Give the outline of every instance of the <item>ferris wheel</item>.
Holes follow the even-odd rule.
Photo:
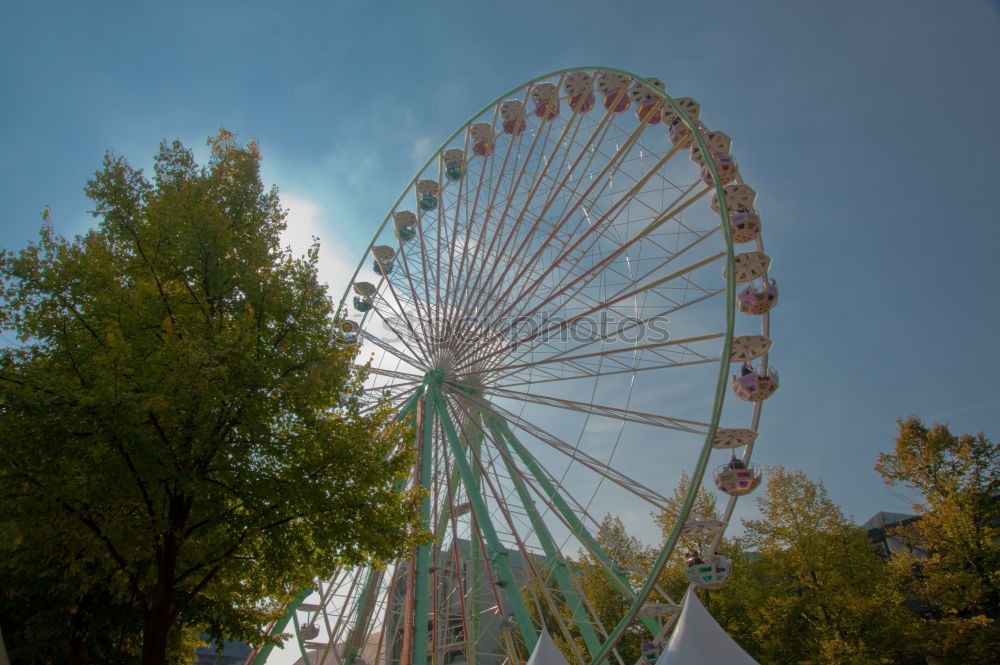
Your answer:
[[[288,615],[306,662],[351,665],[494,665],[523,663],[536,645],[543,613],[556,623],[579,665],[623,660],[614,647],[630,623],[639,619],[652,636],[663,634],[677,608],[672,602],[646,603],[681,536],[702,540],[703,550],[684,571],[693,585],[716,588],[729,577],[729,563],[712,555],[739,498],[761,484],[760,471],[750,463],[763,401],[779,387],[777,373],[768,367],[771,315],[778,293],[763,246],[754,190],[743,182],[726,135],[703,125],[697,101],[667,96],[663,82],[610,68],[575,68],[541,76],[501,95],[466,122],[428,159],[381,222],[343,300],[345,342],[360,344],[359,361],[372,358],[367,387],[374,401],[388,395],[402,419],[414,419],[416,462],[408,483],[427,489],[420,516],[434,539],[386,568],[346,568],[301,596]],[[608,513],[621,516],[635,533],[661,533],[653,514],[672,525],[653,564],[635,561],[599,542],[599,524]],[[583,555],[598,563],[630,608],[618,625],[604,625],[584,591],[574,561]],[[729,497],[722,520],[698,519],[688,513],[712,459],[716,487]],[[692,479],[683,502],[671,497],[681,471]]]

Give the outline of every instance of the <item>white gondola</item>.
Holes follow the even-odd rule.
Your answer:
[[[735,208],[728,208],[729,218],[730,234],[734,243],[739,244],[750,242],[755,240],[760,234],[762,226],[759,216],[753,208],[740,206]]]
[[[646,84],[636,82],[629,92],[629,98],[637,105],[636,114],[638,119],[649,125],[655,125],[660,123],[662,119],[662,113],[660,109],[663,103],[663,97],[657,94]],[[646,79],[659,91],[665,91],[665,84],[657,78],[650,77]]]
[[[753,241],[759,236],[761,229],[760,218],[753,206],[756,196],[755,190],[744,184],[729,184],[724,189],[724,200],[728,216],[731,235],[733,242],[739,244]],[[714,194],[710,206],[714,212],[719,213],[718,197]]]
[[[444,168],[445,175],[449,180],[454,181],[461,179],[465,172],[465,154],[462,149],[457,148],[453,148],[442,153],[441,158]]]
[[[577,71],[569,74],[565,79],[564,84],[564,88],[570,99],[570,106],[574,113],[585,113],[589,111],[594,107],[595,101],[595,96],[593,90],[593,76],[586,72],[581,71]]]
[[[721,184],[725,185],[733,181],[737,176],[737,170],[735,162],[731,154],[731,139],[722,131],[710,131],[704,134],[704,141]],[[700,168],[700,175],[703,182],[710,185],[714,182],[706,164],[701,150],[697,144],[693,143],[691,149],[691,158]]]
[[[388,246],[377,246],[372,249],[374,260],[372,266],[373,270],[379,274],[387,276],[391,273],[394,266],[395,250]]]
[[[744,446],[755,442],[758,435],[754,430],[745,428],[717,428],[712,445],[713,449],[730,449]]]
[[[707,557],[704,562],[690,566],[685,570],[688,581],[700,588],[713,589],[721,587],[728,579],[731,573],[731,565],[727,557],[718,554]]]
[[[492,155],[495,133],[491,124],[487,123],[476,123],[470,127],[469,131],[473,144],[473,153],[478,156],[483,157]]]
[[[627,89],[632,80],[629,76],[613,72],[602,72],[597,81],[597,89],[603,94],[603,104],[606,109],[615,113],[621,113],[629,108],[630,102]]]
[[[407,242],[411,240],[415,237],[418,220],[416,214],[411,211],[401,211],[394,213],[393,218],[397,236],[401,242]]]
[[[727,208],[734,208],[742,206],[747,207],[752,207],[755,203],[756,197],[756,193],[750,186],[743,184],[730,184],[723,188],[724,202]],[[719,213],[718,197],[714,193],[709,207],[716,213]]]
[[[534,105],[534,112],[535,116],[544,121],[548,121],[556,119],[559,115],[559,99],[558,88],[552,83],[546,82],[538,85],[532,88],[530,96]]]
[[[440,191],[440,186],[435,180],[421,180],[417,182],[415,187],[417,195],[419,209],[424,212],[428,212],[437,208],[438,204],[438,195]]]
[[[763,315],[775,307],[778,301],[778,289],[775,280],[771,279],[767,284],[764,289],[758,290],[751,285],[742,290],[737,296],[737,304],[740,311],[746,314],[753,315]]]
[[[747,465],[737,458],[728,463],[719,467],[714,475],[714,480],[716,488],[732,496],[743,496],[752,492],[761,484],[763,476],[759,467],[753,464]]]
[[[771,350],[772,341],[764,335],[746,335],[733,338],[730,350],[730,362],[747,362],[753,360],[766,354]]]
[[[757,251],[743,253],[736,255],[733,261],[735,281],[740,284],[749,282],[755,279],[764,277],[770,268],[771,260],[764,252]],[[722,273],[726,276],[726,270]]]
[[[503,102],[500,106],[499,111],[502,123],[503,132],[508,135],[513,136],[518,136],[523,134],[526,128],[526,111],[524,105],[520,100],[515,99],[511,99]]]
[[[340,328],[342,339],[346,344],[352,344],[356,342],[360,327],[357,322],[349,319],[345,319],[340,322]]]
[[[770,368],[766,374],[757,372],[750,364],[744,364],[739,375],[732,375],[732,388],[737,397],[746,401],[755,402],[760,402],[773,395],[779,385],[779,379],[776,370]]]
[[[355,294],[353,301],[354,308],[360,312],[366,312],[370,310],[372,306],[374,297],[377,291],[376,286],[368,282],[356,282],[353,287]]]
[[[668,137],[672,145],[676,146],[688,140],[692,133],[681,116],[671,105],[665,103],[661,112],[661,119],[668,128]],[[697,127],[701,126],[698,120],[700,113],[700,104],[691,98],[678,98],[673,101],[679,108],[684,117]]]

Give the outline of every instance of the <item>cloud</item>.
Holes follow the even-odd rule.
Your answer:
[[[413,141],[410,155],[414,168],[423,164],[429,158],[433,145],[430,136],[422,136]]]
[[[290,247],[295,255],[304,255],[313,243],[314,238],[318,238],[320,242],[318,269],[320,282],[327,284],[328,293],[337,302],[349,284],[349,279],[357,263],[339,249],[346,244],[343,239],[338,237],[330,218],[330,212],[315,201],[295,194],[283,193],[281,202],[289,212],[286,221],[287,227],[282,236],[283,243]]]

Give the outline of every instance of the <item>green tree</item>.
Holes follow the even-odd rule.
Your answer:
[[[223,131],[210,140],[211,162],[202,168],[179,142],[160,145],[152,181],[110,153],[85,190],[94,203],[100,227],[69,242],[44,225],[38,244],[0,255],[0,327],[15,331],[20,342],[0,351],[0,511],[13,537],[0,561],[5,638],[15,663],[66,659],[40,653],[20,661],[19,650],[78,621],[79,644],[63,644],[76,662],[103,660],[110,645],[131,642],[145,665],[166,663],[168,651],[196,627],[215,637],[260,641],[259,629],[299,589],[339,565],[391,558],[412,545],[416,496],[393,491],[410,464],[410,454],[387,407],[366,408],[361,397],[361,375],[352,369],[356,349],[338,342],[336,314],[316,275],[317,247],[300,259],[279,244],[285,216],[276,191],[261,185],[258,144],[239,145],[232,133]],[[42,587],[58,595],[44,626],[10,607]],[[118,611],[130,618],[116,626],[128,636],[105,633]]]
[[[581,595],[585,600],[588,614],[595,620],[595,631],[602,636],[617,625],[628,609],[631,603],[596,555],[588,551],[581,550],[577,561],[571,562]],[[634,589],[646,582],[641,570],[648,566],[654,555],[651,549],[636,538],[628,534],[621,518],[606,514],[593,536],[611,562],[622,572]],[[560,593],[550,590],[545,594],[537,585],[526,590],[534,600],[530,605],[536,617],[541,610],[540,622],[544,624],[554,642],[570,663],[578,662],[577,652],[586,659],[589,652],[582,636],[572,618],[571,613]],[[640,655],[639,643],[645,628],[637,621],[627,629],[626,634],[616,647],[624,662],[634,662]]]
[[[619,583],[612,579],[606,566],[590,551],[581,551],[574,565],[581,590],[596,620],[604,631],[608,631],[617,626],[632,604],[631,597],[622,591]],[[656,558],[657,551],[630,534],[620,518],[609,514],[603,519],[594,536],[603,551],[617,569],[622,572],[633,589],[640,589],[647,582],[647,572]],[[650,596],[649,602],[680,601],[688,584],[684,571],[684,552],[700,548],[701,543],[683,538],[675,549],[673,557]],[[571,627],[570,633],[578,651],[583,654],[588,653],[583,640],[574,627],[564,603],[555,609],[547,608],[546,625],[555,642],[570,662],[575,662],[575,656],[553,615],[557,610],[565,624]],[[615,648],[624,662],[635,662],[641,655],[640,646],[641,638],[650,634],[641,619],[635,619]],[[669,504],[670,511],[654,515],[654,519],[666,535],[674,525],[675,515],[683,504],[691,480],[683,473],[679,485],[675,489]],[[698,489],[690,517],[718,518],[714,494],[703,489]]]
[[[850,522],[828,496],[823,484],[811,481],[803,472],[769,466],[767,488],[756,501],[763,518],[744,521],[745,533],[741,545],[744,550],[757,553],[741,566],[734,567],[734,576],[715,596],[713,610],[718,620],[749,653],[763,662],[800,663],[816,665],[889,663],[902,646],[902,637],[908,613],[903,606],[903,595],[893,583],[891,571],[876,554],[865,533]]]
[[[911,525],[897,529],[895,533],[912,547],[894,557],[893,564],[912,595],[930,606],[934,614],[920,620],[911,638],[938,662],[975,665],[995,662],[1000,648],[1000,445],[992,443],[982,434],[954,436],[944,424],[925,425],[915,415],[899,421],[893,453],[879,455],[876,468],[888,485],[900,486],[918,495],[912,507],[922,518]]]

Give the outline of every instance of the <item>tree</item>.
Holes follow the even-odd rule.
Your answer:
[[[133,641],[144,665],[164,664],[169,648],[196,627],[218,638],[260,640],[260,628],[298,590],[340,565],[390,559],[413,545],[417,496],[395,490],[411,462],[403,425],[394,424],[387,406],[362,403],[362,374],[352,369],[356,349],[339,342],[335,312],[316,276],[317,246],[301,259],[279,245],[285,216],[275,189],[266,190],[260,181],[258,144],[239,146],[233,134],[223,130],[210,140],[211,160],[203,169],[180,142],[160,145],[152,181],[111,153],[85,189],[101,221],[98,228],[69,242],[44,225],[39,241],[18,253],[0,253],[0,324],[21,341],[0,351],[0,505],[7,526],[23,535],[0,560],[3,582],[34,580],[59,593],[57,631],[77,621],[82,644],[68,645],[70,662],[83,662],[87,643],[99,648],[86,659],[103,659],[109,644]],[[29,617],[13,626],[3,610],[5,636],[15,663],[25,630],[38,642]],[[102,633],[114,611],[131,612],[138,635],[110,636]],[[2,588],[6,605],[32,595],[31,588]]]
[[[593,552],[581,550],[574,565],[581,590],[594,617],[602,630],[609,631],[618,625],[632,604],[631,594],[622,591],[620,582],[613,579],[606,566]],[[628,533],[621,519],[610,514],[605,516],[594,535],[602,551],[625,578],[633,590],[641,588],[647,581],[646,574],[656,558],[657,551]],[[688,582],[683,567],[684,551],[699,548],[700,543],[683,538],[675,549],[672,559],[649,597],[649,602],[680,601]],[[576,657],[554,616],[557,611],[567,626],[578,653],[587,654],[585,642],[575,627],[565,603],[554,609],[539,601],[538,606],[548,610],[544,619],[550,634],[569,662],[575,662]],[[625,634],[615,647],[623,662],[634,662],[641,656],[640,645],[642,637],[650,632],[643,620],[636,618],[626,629]],[[669,502],[669,510],[653,516],[665,535],[673,528],[676,515],[684,501],[691,480],[684,473]],[[718,518],[714,494],[699,488],[690,516]]]
[[[982,434],[954,436],[944,424],[925,425],[913,415],[899,422],[893,453],[880,453],[876,468],[888,485],[901,486],[918,495],[912,507],[922,518],[894,532],[911,546],[892,561],[910,593],[933,608],[933,616],[921,618],[911,638],[939,663],[985,664],[994,662],[1000,647],[1000,445],[992,443]]]
[[[613,581],[607,568],[593,552],[581,550],[577,561],[572,562],[581,595],[585,600],[588,612],[595,621],[598,634],[602,635],[616,626],[630,607],[631,601],[618,582]],[[609,514],[600,523],[594,537],[608,559],[624,576],[634,590],[646,581],[640,571],[649,565],[654,555],[651,549],[636,538],[628,534],[621,519]],[[541,609],[541,619],[556,645],[570,663],[579,662],[577,652],[586,659],[588,651],[585,641],[574,621],[564,598],[559,593],[545,593],[537,586],[528,589],[536,602],[531,604],[536,616]],[[615,648],[625,662],[635,662],[640,654],[640,636],[644,630],[640,622],[635,621]],[[570,645],[566,632],[574,644]],[[554,608],[549,598],[556,603]]]
[[[848,663],[864,664],[892,662],[893,653],[903,650],[902,635],[909,616],[903,605],[903,596],[893,582],[891,572],[876,554],[865,533],[847,520],[838,505],[830,500],[822,483],[814,483],[801,472],[769,466],[766,491],[756,499],[763,519],[744,521],[745,534],[740,547],[757,553],[741,566],[735,566],[733,577],[715,596],[712,610],[718,620],[746,650],[762,662],[789,662],[830,665]]]

